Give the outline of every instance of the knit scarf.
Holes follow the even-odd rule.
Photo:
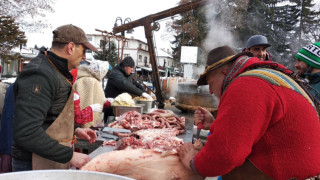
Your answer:
[[[237,77],[242,73],[249,70],[259,68],[268,68],[277,70],[282,72],[285,74],[290,76],[293,72],[282,65],[275,62],[267,61],[260,61],[258,58],[254,57],[244,56],[246,55],[239,57],[234,63],[232,66],[231,70],[229,72],[226,76],[223,82],[222,89],[222,94],[223,94],[233,80]]]

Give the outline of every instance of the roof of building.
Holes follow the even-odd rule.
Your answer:
[[[173,56],[169,53],[167,52],[163,49],[157,49],[157,57],[166,57],[173,58]]]

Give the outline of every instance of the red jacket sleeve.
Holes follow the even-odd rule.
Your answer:
[[[81,125],[85,124],[92,121],[93,119],[93,112],[91,107],[89,106],[88,106],[82,110],[81,111],[80,104],[80,99],[76,99],[78,100],[74,100],[74,120],[76,124]]]

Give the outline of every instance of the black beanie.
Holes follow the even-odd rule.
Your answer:
[[[133,61],[132,57],[128,56],[129,57],[125,57],[121,62],[121,65],[124,67],[130,67],[134,68],[135,64],[134,59]]]

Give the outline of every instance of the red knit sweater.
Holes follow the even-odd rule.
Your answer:
[[[288,179],[294,177],[301,179],[316,175],[320,173],[320,125],[316,112],[309,102],[302,96],[296,92],[287,88],[277,86],[257,77],[239,77],[233,81],[226,90],[221,98],[219,106],[219,111],[216,119],[210,128],[211,135],[208,136],[207,142],[203,148],[195,157],[194,161],[197,169],[202,176],[214,176],[223,175],[229,172],[236,167],[242,165],[247,158],[260,170],[273,179]]]

